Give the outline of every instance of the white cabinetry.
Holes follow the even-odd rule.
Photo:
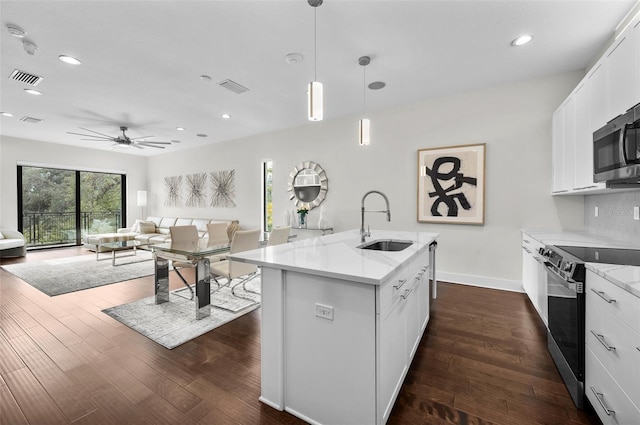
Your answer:
[[[522,279],[525,292],[541,318],[545,325],[548,325],[547,277],[545,267],[543,263],[544,259],[539,255],[539,249],[545,247],[542,243],[523,233],[522,237],[523,259],[523,272]]]
[[[379,393],[378,412],[378,423],[385,423],[389,416],[403,381],[409,368],[429,319],[428,261],[420,258],[380,287],[380,313],[377,320],[379,329],[378,340],[380,353],[378,367],[379,380],[377,384]]]
[[[582,194],[607,191],[604,183],[593,183],[593,132],[600,128],[613,118],[640,102],[640,17],[625,29],[568,97],[554,113],[552,119],[552,138],[553,176],[552,194]]]
[[[637,424],[640,419],[640,355],[640,298],[622,289],[591,271],[587,269],[586,284],[586,319],[585,323],[586,341],[585,393],[604,424]]]

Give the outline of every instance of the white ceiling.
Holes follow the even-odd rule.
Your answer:
[[[67,132],[83,132],[79,126],[117,137],[121,125],[129,127],[129,137],[154,136],[153,141],[181,140],[166,149],[128,149],[132,154],[150,155],[302,125],[315,126],[306,119],[306,85],[314,76],[314,10],[305,0],[259,1],[1,1],[0,111],[11,112],[15,117],[0,117],[0,135],[102,149],[112,149],[107,141],[83,141]],[[367,110],[376,110],[494,85],[584,68],[609,44],[616,26],[633,6],[636,0],[475,1],[326,0],[317,10],[317,77],[325,86],[325,120],[363,112],[363,71],[356,59],[365,54],[373,58],[366,70],[366,82],[385,81],[385,89],[366,92]],[[35,97],[22,91],[29,86],[8,78],[15,68],[45,77],[37,87],[44,95]],[[26,38],[38,46],[34,55],[27,55],[20,40],[10,35],[5,25],[16,24],[27,32]],[[216,84],[229,78],[251,90],[237,95]],[[534,33],[534,42],[518,49],[509,42],[522,33]],[[80,58],[81,66],[72,66],[57,60],[62,53]],[[305,59],[295,66],[284,62],[288,53],[301,53]],[[19,120],[23,115],[43,120],[36,125]],[[232,114],[231,120],[222,120],[221,113]],[[200,80],[202,73],[211,76],[211,81]]]

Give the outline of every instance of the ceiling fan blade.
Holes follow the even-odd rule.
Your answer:
[[[129,146],[132,146],[138,149],[142,149],[144,148],[140,146],[136,143],[133,143]]]
[[[140,143],[156,144],[163,145],[171,145],[171,142],[164,142],[146,141],[140,141],[136,143]]]
[[[150,136],[146,136],[133,138],[130,138],[130,140],[135,140],[147,138],[152,138],[156,136],[150,135]]]
[[[114,141],[114,139],[80,139],[78,140],[93,141]]]
[[[79,128],[84,130],[87,131],[98,134],[102,136],[111,138],[112,136],[97,132],[86,128],[80,127]]]
[[[158,146],[151,144],[150,144],[143,142],[137,142],[136,145],[140,145],[141,146],[157,148],[161,149],[165,149],[165,147],[163,146]]]
[[[66,132],[69,134],[77,135],[87,137],[91,137],[97,139],[108,140],[112,140],[115,138],[108,136],[97,136],[88,134],[84,134],[71,132]]]

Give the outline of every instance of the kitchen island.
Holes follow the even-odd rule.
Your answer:
[[[429,319],[429,247],[439,235],[435,233],[372,230],[368,241],[388,239],[412,241],[411,245],[400,251],[381,251],[361,249],[359,230],[353,230],[231,255],[230,259],[256,264],[262,269],[261,402],[280,410],[285,410],[312,424],[382,424],[386,422]]]

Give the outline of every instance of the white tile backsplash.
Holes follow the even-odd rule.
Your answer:
[[[636,242],[640,240],[640,221],[633,219],[633,206],[640,206],[640,190],[615,192],[607,194],[585,196],[585,229],[587,232],[629,242]],[[598,218],[594,213],[595,207],[598,207]]]

